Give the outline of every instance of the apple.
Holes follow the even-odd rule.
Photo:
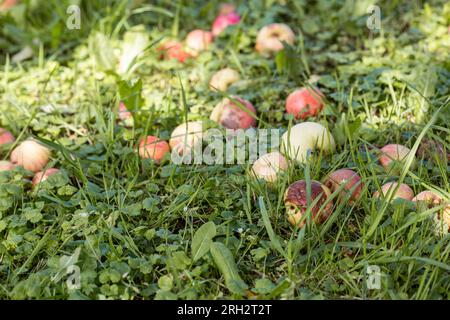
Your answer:
[[[149,135],[141,139],[139,145],[139,154],[141,158],[147,159],[151,159],[158,163],[162,161],[166,154],[170,153],[170,148],[169,144],[165,141],[158,138],[159,137]]]
[[[295,182],[289,186],[285,193],[284,200],[288,217],[288,221],[293,225],[297,225],[299,227],[303,227],[306,223],[306,219],[303,217],[311,203],[317,201],[311,209],[312,214],[311,219],[317,223],[324,223],[333,212],[333,204],[331,200],[322,210],[321,207],[330,196],[331,192],[326,186],[315,180],[311,180],[310,191],[311,189],[311,202],[308,202],[307,182],[304,179],[299,181]]]
[[[239,103],[236,103],[231,100],[227,98],[223,99],[214,109],[211,115],[210,119],[220,124],[224,127],[230,129],[247,129],[256,126],[256,110],[250,102],[238,97],[232,97]],[[240,103],[241,105],[237,104]]]
[[[309,117],[317,116],[322,110],[324,106],[323,99],[324,96],[317,88],[303,87],[296,90],[289,95],[286,100],[286,112],[295,116],[296,119],[305,119]]]

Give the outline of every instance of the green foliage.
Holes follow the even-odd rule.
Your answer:
[[[173,60],[161,60],[157,43],[173,38],[181,41],[191,29],[210,29],[220,1],[130,1],[122,0],[78,1],[82,11],[82,30],[66,31],[67,1],[31,0],[0,16],[0,126],[14,133],[19,142],[31,135],[53,150],[49,165],[62,171],[33,188],[31,184],[33,173],[20,168],[0,173],[0,299],[222,299],[254,297],[260,299],[450,299],[450,235],[436,235],[433,219],[439,208],[418,207],[410,201],[373,199],[372,194],[384,183],[400,179],[412,187],[415,193],[430,189],[447,196],[450,185],[448,163],[441,157],[408,159],[400,171],[388,173],[377,162],[378,149],[388,143],[401,143],[416,151],[421,141],[433,139],[450,150],[449,119],[450,74],[448,33],[450,6],[446,1],[436,0],[423,4],[401,1],[378,1],[382,12],[382,31],[366,28],[366,7],[374,1],[239,1],[236,6],[244,20],[217,37],[209,50],[183,64]],[[309,120],[327,124],[337,141],[337,151],[331,155],[313,154],[308,165],[291,165],[284,179],[271,186],[249,178],[247,165],[175,166],[167,158],[160,164],[139,158],[136,151],[139,138],[152,133],[167,141],[173,129],[186,120],[206,120],[223,95],[208,88],[211,75],[225,66],[238,70],[242,79],[231,86],[225,95],[238,95],[256,105],[260,129],[276,128],[283,132],[296,121],[285,115],[285,99],[296,87],[315,85],[326,95],[326,107],[320,115]],[[334,215],[323,225],[308,225],[298,231],[286,221],[283,196],[287,186],[298,179],[321,180],[331,171],[346,167],[356,170],[365,181],[361,199],[355,203],[334,203]],[[272,21],[290,24],[297,36],[297,42],[268,59],[257,54],[254,49],[258,29]],[[378,265],[383,273],[381,290],[366,290],[366,266]],[[127,126],[117,120],[117,105],[122,100],[134,117],[134,125]],[[10,59],[28,45],[34,55],[18,64]],[[69,268],[79,268],[80,288],[71,288],[67,283],[76,273],[68,273]],[[0,160],[7,159],[14,145],[0,146]]]

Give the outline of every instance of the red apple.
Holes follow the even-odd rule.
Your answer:
[[[191,57],[191,55],[183,49],[183,45],[179,42],[175,41],[169,41],[159,46],[157,50],[161,52],[161,54],[160,58],[163,59],[175,59],[182,63],[187,59]]]
[[[397,198],[399,198],[407,200],[412,200],[414,196],[414,192],[408,185],[401,183],[396,192],[393,195],[391,199],[393,200]],[[387,183],[381,187],[381,193],[383,197],[386,197],[390,191],[388,190],[394,190],[397,188],[398,184],[397,182],[391,182]],[[373,195],[374,198],[379,198],[380,196],[380,192],[376,191]]]
[[[351,192],[350,201],[356,201],[359,199],[362,188],[362,184],[360,176],[354,171],[350,169],[340,169],[335,171],[328,175],[325,181],[325,185],[330,189],[332,193],[339,189],[341,185],[345,185],[341,190],[341,198],[342,200],[346,199],[348,193]]]
[[[286,101],[286,113],[294,115],[298,119],[305,119],[312,116],[317,116],[324,107],[323,100],[323,94],[316,88],[303,87],[296,90],[289,95]]]
[[[238,13],[234,12],[230,12],[228,13],[220,14],[214,21],[212,28],[212,32],[213,36],[217,36],[221,33],[229,26],[238,24],[240,21],[240,17]]]
[[[238,101],[242,105],[239,105],[227,98],[223,99],[214,109],[211,115],[210,119],[220,124],[226,128],[231,129],[247,129],[256,126],[256,110],[250,102],[245,100],[238,97],[233,97],[234,100]]]
[[[170,152],[170,147],[168,143],[154,136],[148,136],[140,140],[139,149],[139,154],[142,158],[147,159],[151,159],[158,163],[164,159],[165,155]]]
[[[302,227],[307,223],[303,216],[306,212],[310,204],[314,202],[316,198],[320,198],[311,209],[312,216],[311,219],[318,223],[323,223],[333,213],[333,204],[331,200],[322,210],[320,210],[322,206],[331,194],[330,190],[324,185],[317,181],[311,180],[311,202],[308,204],[307,187],[307,182],[304,180],[300,180],[290,185],[286,191],[284,198],[285,205],[287,210],[288,220],[292,225],[296,225]]]
[[[44,170],[37,173],[35,175],[33,178],[32,182],[33,186],[35,186],[40,183],[48,179],[48,177],[57,173],[61,171],[55,168],[50,168],[45,170]]]
[[[15,137],[8,131],[2,128],[0,128],[0,146],[5,144],[9,144],[14,142],[15,141]]]
[[[381,155],[379,158],[379,160],[382,166],[387,170],[391,168],[396,162],[402,162],[407,157],[411,150],[408,148],[402,145],[396,144],[389,144],[381,148]]]

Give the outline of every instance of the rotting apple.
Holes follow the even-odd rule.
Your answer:
[[[415,202],[419,205],[423,202],[427,208],[431,208],[445,204],[444,208],[438,212],[437,212],[434,220],[439,231],[440,227],[446,227],[446,230],[441,230],[443,231],[450,232],[450,200],[445,201],[444,199],[435,193],[427,190],[428,191],[422,191],[411,200]]]
[[[291,28],[287,25],[282,23],[274,23],[263,27],[258,33],[255,47],[258,52],[263,55],[270,55],[279,51],[284,48],[282,41],[283,41],[291,45],[295,44],[295,35]]]
[[[238,72],[236,70],[229,68],[224,68],[215,73],[211,78],[209,85],[213,90],[225,91],[234,83],[240,80],[240,76]]]
[[[450,153],[447,153],[447,151],[445,147],[438,141],[430,139],[423,139],[417,151],[417,156],[421,158],[426,158],[424,159],[432,160],[439,159],[443,161],[444,163],[450,160]]]
[[[254,106],[248,101],[238,97],[233,97],[231,98],[237,102],[235,102],[228,98],[224,98],[219,104],[217,104],[212,113],[210,119],[218,123],[224,127],[228,129],[247,129],[256,126],[256,110]]]
[[[320,113],[324,106],[323,99],[324,95],[316,88],[310,87],[303,87],[296,90],[289,95],[286,100],[286,112],[293,115],[297,119],[305,119],[309,117],[316,116]]]
[[[329,201],[323,209],[322,207],[330,196],[331,192],[326,186],[315,180],[311,180],[310,182],[311,199],[308,199],[308,186],[307,181],[303,180],[295,182],[289,186],[285,193],[284,200],[288,217],[288,221],[294,226],[303,227],[306,223],[304,216],[310,206],[314,203],[314,205],[310,208],[311,212],[311,220],[317,223],[322,223],[330,217],[333,211],[333,202]]]

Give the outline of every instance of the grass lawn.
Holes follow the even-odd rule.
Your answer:
[[[450,299],[450,236],[442,215],[450,198],[449,162],[450,136],[450,2],[442,0],[347,1],[265,0],[235,1],[240,22],[220,32],[207,49],[181,63],[176,59],[162,59],[160,46],[170,40],[183,41],[193,29],[210,30],[220,8],[221,1],[179,0],[122,0],[71,1],[22,0],[12,8],[0,10],[0,127],[14,134],[16,141],[0,145],[0,160],[10,160],[12,151],[28,138],[33,138],[52,151],[45,168],[57,168],[61,171],[33,187],[33,172],[20,166],[0,172],[0,299]],[[188,121],[203,121],[204,128],[224,129],[209,118],[215,106],[225,97],[238,96],[255,105],[258,129],[275,129],[281,135],[300,122],[318,122],[328,129],[336,142],[335,152],[311,152],[306,162],[292,161],[273,184],[251,176],[252,163],[176,165],[169,154],[160,162],[138,156],[139,139],[150,134],[168,142],[175,127]],[[343,200],[340,188],[328,198],[333,207],[331,216],[322,224],[313,222],[310,198],[305,227],[293,226],[288,222],[284,197],[289,185],[299,180],[324,181],[330,172],[347,167],[357,172],[363,181],[360,197],[355,201]],[[299,120],[285,112],[286,97],[297,88],[314,85],[324,94],[325,107],[318,115]],[[295,43],[267,57],[254,50],[259,29],[274,22],[288,24],[295,34]],[[387,182],[407,183],[415,195],[429,189],[443,199],[435,206],[394,197],[393,190],[384,197],[372,196]],[[412,151],[395,167],[387,170],[379,163],[380,149],[387,144],[402,144]],[[213,74],[226,66],[237,71],[241,79],[224,91],[215,91],[208,85]],[[123,101],[132,117],[126,120],[119,119],[119,103]],[[377,28],[377,11],[367,10],[374,3],[382,15]],[[27,152],[23,157],[38,157],[36,152]]]

